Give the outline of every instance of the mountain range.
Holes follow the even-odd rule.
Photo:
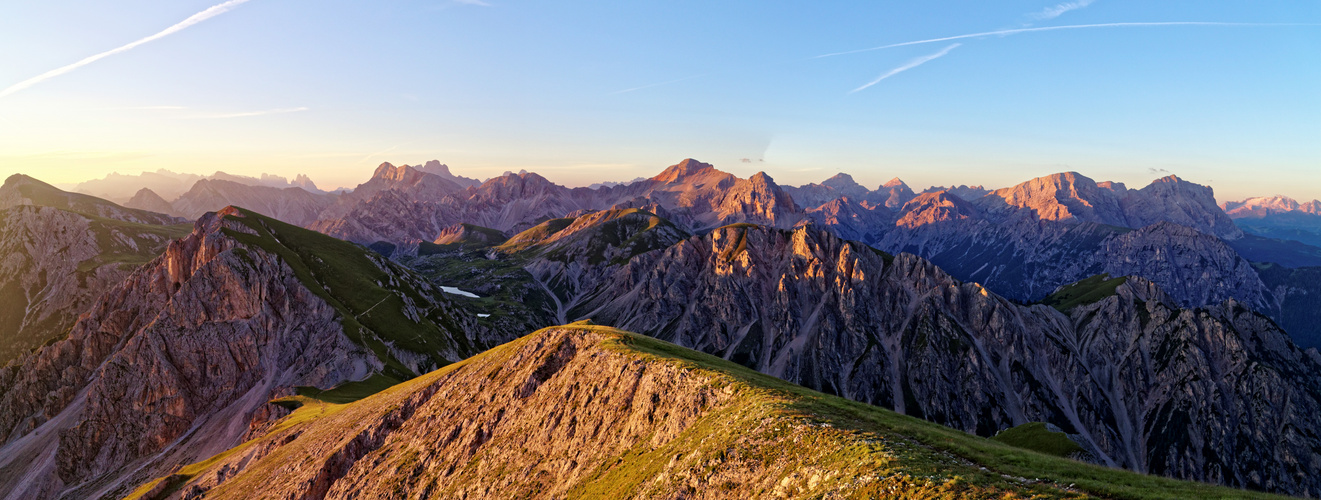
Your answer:
[[[0,290],[8,300],[0,374],[0,483],[3,498],[397,497],[620,496],[802,496],[1232,498],[1262,492],[1321,497],[1321,370],[1314,297],[1321,296],[1308,245],[1242,230],[1232,207],[1217,206],[1212,189],[1169,176],[1138,190],[1065,172],[997,190],[963,186],[916,192],[897,178],[872,191],[845,174],[806,187],[781,186],[763,172],[744,179],[690,159],[633,183],[568,189],[529,171],[479,181],[456,176],[443,164],[383,165],[353,191],[329,193],[201,178],[171,203],[141,184],[128,208],[15,175],[0,190]]]

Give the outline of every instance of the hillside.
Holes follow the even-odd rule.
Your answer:
[[[810,226],[789,231],[750,225],[732,225],[635,258],[612,275],[576,317],[638,332],[721,357],[785,380],[984,436],[1032,421],[1051,423],[1065,430],[1101,463],[1161,475],[1298,494],[1321,492],[1321,481],[1302,471],[1321,460],[1317,422],[1309,416],[1321,411],[1321,359],[1296,347],[1275,323],[1232,300],[1207,308],[1185,309],[1150,280],[1134,277],[1105,284],[1080,284],[1074,297],[1059,296],[1056,308],[1012,303],[975,283],[961,283],[930,262],[909,254],[890,256]]]
[[[449,301],[439,289],[365,248],[233,207],[202,217],[187,236],[170,244],[164,254],[139,268],[92,304],[63,340],[52,343],[0,370],[0,434],[7,438],[0,452],[0,488],[9,498],[92,497],[119,494],[144,479],[236,445],[250,432],[281,413],[262,406],[272,398],[304,392],[368,392],[462,359],[507,339],[477,326],[475,317]]]
[[[97,297],[117,284],[136,268],[159,255],[170,241],[188,233],[190,226],[167,216],[121,207],[105,200],[65,192],[25,176],[13,176],[0,189],[0,197],[8,208],[0,208],[0,366],[31,350],[64,337],[76,319]]]
[[[130,498],[160,498],[170,493],[211,498],[675,498],[823,497],[947,498],[1267,498],[1258,494],[1129,473],[1035,453],[788,384],[725,361],[642,336],[608,328],[578,324],[549,328],[351,404],[331,404],[307,398],[286,398],[279,403],[300,407],[262,436],[140,487]]]

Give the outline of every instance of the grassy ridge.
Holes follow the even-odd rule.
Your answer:
[[[1099,274],[1062,287],[1041,301],[1044,304],[1050,306],[1060,311],[1065,312],[1075,307],[1097,302],[1115,294],[1116,288],[1127,281],[1127,277],[1122,277],[1110,279],[1108,274]]]
[[[476,348],[468,344],[459,323],[431,303],[431,299],[382,268],[393,265],[360,246],[278,221],[247,210],[239,209],[241,217],[225,216],[255,231],[257,235],[225,230],[226,234],[241,242],[279,256],[306,287],[341,312],[345,332],[350,338],[373,351],[386,365],[386,376],[402,380],[418,375],[390,354],[387,343],[402,349],[427,355],[437,367],[451,362],[443,354],[450,349],[462,354],[475,354]],[[415,321],[405,314],[405,296],[420,308],[426,308],[423,321]]]
[[[1078,462],[985,439],[883,409],[811,391],[724,360],[651,338],[605,327],[577,324],[566,327],[608,335],[605,349],[647,360],[674,364],[710,377],[712,387],[734,395],[732,402],[695,422],[670,443],[653,448],[642,443],[604,464],[570,492],[569,498],[619,498],[632,496],[681,456],[711,457],[710,465],[717,468],[727,455],[745,464],[766,464],[793,471],[795,465],[846,472],[842,477],[882,478],[857,492],[863,498],[885,498],[895,487],[928,498],[1070,498],[1164,499],[1171,498],[1232,499],[1279,498],[1275,496],[1153,476]],[[385,411],[406,396],[475,361],[499,365],[506,362],[535,333],[348,405],[311,400],[277,424],[276,432],[302,425],[301,435],[337,435],[346,432],[344,418],[326,419],[342,412],[356,420]],[[280,462],[297,458],[299,441],[278,449],[243,474],[266,478]],[[207,466],[231,454],[233,450],[181,470],[175,477],[159,479],[184,484],[188,478],[207,472]],[[739,491],[736,483],[703,484],[702,488],[721,489],[728,496],[769,496],[769,491]],[[814,456],[812,463],[798,463],[804,453]],[[140,487],[138,497],[154,483]],[[254,489],[239,494],[260,495]]]

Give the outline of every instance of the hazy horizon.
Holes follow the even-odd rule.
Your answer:
[[[668,2],[546,4],[495,0],[412,0],[383,4],[250,0],[169,2],[144,0],[108,5],[87,0],[60,0],[12,7],[0,21],[0,45],[29,48],[0,55],[0,176],[21,172],[64,187],[116,171],[127,174],[163,169],[191,173],[308,175],[322,188],[356,187],[383,161],[399,164],[438,159],[463,176],[485,178],[524,168],[571,187],[650,176],[686,157],[696,158],[742,177],[764,170],[783,185],[805,185],[844,171],[869,188],[897,176],[913,187],[960,184],[1002,187],[1065,170],[1139,187],[1168,174],[1214,187],[1220,202],[1281,194],[1301,200],[1321,199],[1321,65],[1321,4],[1290,2],[1167,2],[1149,5],[1097,0],[998,2],[990,6],[947,3],[796,4]]]

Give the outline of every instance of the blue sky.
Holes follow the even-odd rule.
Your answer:
[[[689,156],[745,176],[764,169],[783,185],[818,181],[843,170],[872,188],[897,175],[917,188],[955,183],[998,187],[1066,169],[1137,186],[1169,173],[1214,186],[1221,200],[1275,194],[1321,199],[1321,1],[1188,2],[1050,1],[953,2],[575,1],[454,0],[366,2],[291,0],[121,0],[10,1],[0,12],[0,176],[22,171],[56,183],[162,168],[193,172],[308,174],[322,186],[357,185],[381,162],[414,163],[437,158],[461,174],[483,178],[525,168],[570,185],[651,175]],[[1108,26],[985,35],[820,57],[887,45],[996,31],[1097,24],[1211,22],[1210,24]],[[141,40],[206,11],[196,23],[43,80],[39,75]]]

